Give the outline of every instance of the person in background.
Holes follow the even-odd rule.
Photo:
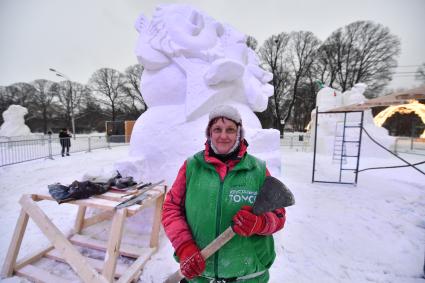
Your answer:
[[[66,128],[62,128],[59,133],[60,143],[62,148],[61,153],[61,154],[63,158],[66,150],[66,155],[69,156],[69,149],[71,146],[71,140],[70,142],[71,135],[67,129]]]
[[[270,175],[264,162],[247,153],[248,144],[244,137],[241,116],[235,108],[227,105],[222,105],[215,108],[209,115],[209,122],[206,129],[206,138],[205,149],[188,158],[181,167],[175,181],[166,196],[163,207],[162,222],[166,233],[172,244],[183,275],[191,282],[267,282],[269,278],[269,269],[275,258],[274,244],[272,234],[283,228],[286,217],[285,209],[281,208],[257,216],[251,212],[254,200],[266,177]],[[199,252],[231,225],[237,235],[207,260]]]

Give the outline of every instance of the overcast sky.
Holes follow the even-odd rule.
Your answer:
[[[175,1],[130,0],[0,0],[0,85],[6,85],[16,82],[28,82],[42,78],[58,81],[60,79],[47,69],[54,68],[69,76],[72,80],[87,83],[93,72],[102,67],[110,67],[123,71],[126,67],[138,63],[133,52],[137,36],[133,23],[139,14],[143,13],[150,18],[156,6],[162,3],[183,3],[190,4],[208,14],[219,21],[232,25],[241,32],[254,36],[261,45],[267,37],[278,33],[304,30],[311,31],[321,40],[325,40],[333,31],[352,22],[360,20],[371,20],[389,27],[392,33],[401,39],[402,52],[398,59],[399,67],[396,72],[413,72],[425,59],[425,0],[263,0],[225,0],[203,1],[199,0]],[[402,73],[396,75],[390,87],[396,88],[417,86],[419,82],[414,80],[413,74]]]

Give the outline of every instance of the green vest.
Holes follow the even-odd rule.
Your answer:
[[[257,194],[265,179],[266,167],[264,162],[246,153],[241,160],[226,176],[222,182],[219,175],[212,164],[205,162],[203,150],[187,160],[186,176],[186,197],[185,201],[186,217],[193,236],[198,246],[202,249],[206,246],[231,225],[231,219],[242,206],[247,205],[252,206]],[[274,261],[275,255],[273,237],[256,235],[245,237],[235,235],[231,240],[212,256],[206,260],[206,269],[203,275],[208,277],[225,278],[239,277],[268,269]]]

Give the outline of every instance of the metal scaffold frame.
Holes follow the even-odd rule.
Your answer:
[[[325,111],[319,112],[316,106],[315,120],[314,147],[313,163],[312,178],[312,182],[324,183],[345,184],[357,185],[360,157],[362,137],[363,125],[363,121],[364,115],[363,111]],[[337,139],[342,143],[340,144],[341,150],[334,150],[334,155],[337,151],[338,155],[337,159],[339,162],[339,176],[338,181],[322,180],[317,180],[316,175],[316,166],[317,142],[318,124],[319,114],[344,114],[342,133],[341,140]],[[347,118],[347,113],[360,113],[360,122],[355,125],[348,125]],[[346,130],[351,128],[358,128],[359,132],[358,139],[346,139]],[[346,160],[348,158],[356,158],[356,168],[343,168],[343,160]],[[344,171],[353,171],[355,175],[353,182],[346,182],[343,180],[342,173]],[[354,143],[358,145],[357,153],[353,155],[347,154],[346,150],[344,150],[349,143]],[[337,131],[335,131],[335,136],[337,135]]]

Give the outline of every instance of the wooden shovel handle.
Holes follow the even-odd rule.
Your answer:
[[[212,255],[231,239],[232,239],[235,234],[230,226],[226,230],[215,239],[200,252],[204,259],[208,258]],[[167,278],[164,282],[165,283],[176,283],[180,282],[180,280],[184,278],[184,276],[179,269]]]
[[[204,259],[208,258],[212,255],[231,239],[232,239],[235,234],[231,227],[229,227],[215,239],[200,252]]]

